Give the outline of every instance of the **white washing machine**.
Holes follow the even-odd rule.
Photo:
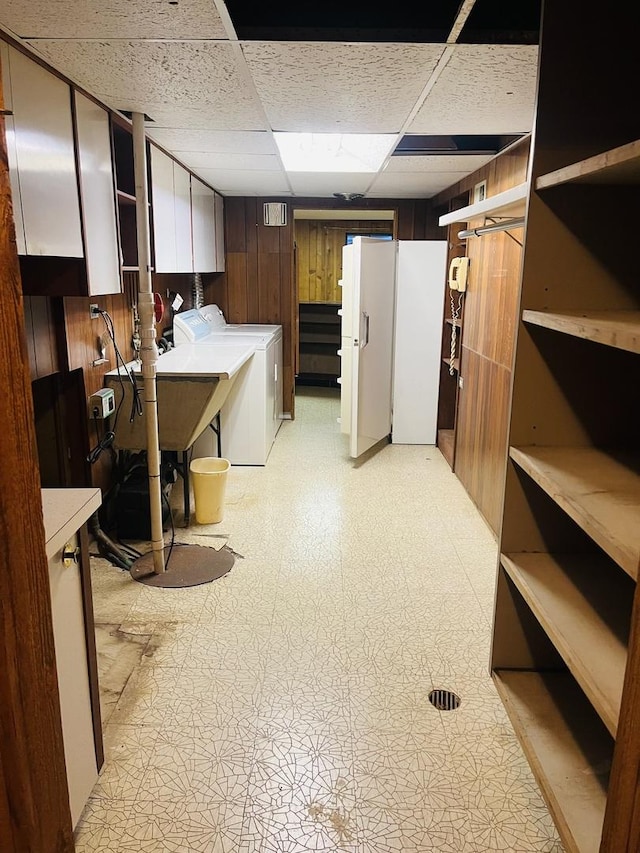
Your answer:
[[[282,327],[278,325],[240,324],[227,324],[218,306],[210,305],[176,314],[174,318],[174,343],[176,348],[185,343],[205,343],[209,345],[256,344],[254,356],[243,368],[220,411],[221,452],[224,458],[237,465],[265,465],[282,420],[283,399],[281,374],[282,366]],[[194,442],[193,457],[217,456],[217,438],[213,430],[207,430]]]

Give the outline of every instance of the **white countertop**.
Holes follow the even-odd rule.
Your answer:
[[[46,543],[46,554],[49,559],[64,547],[69,540],[101,505],[102,501],[101,492],[99,488],[61,488],[51,489],[41,489]]]
[[[256,350],[257,341],[251,340],[238,343],[203,344],[183,344],[170,350],[159,357],[156,364],[156,377],[178,377],[213,378],[228,379],[234,376],[253,355]],[[132,370],[136,376],[142,376],[142,363],[137,361],[127,363],[127,369]],[[123,372],[122,368],[109,371],[104,375],[111,376]]]

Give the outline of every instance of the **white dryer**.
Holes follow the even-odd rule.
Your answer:
[[[221,452],[223,456],[235,465],[265,465],[282,420],[283,397],[282,388],[282,327],[278,325],[246,324],[227,324],[221,310],[215,304],[176,314],[174,318],[174,344],[178,347],[185,343],[203,343],[219,345],[246,343],[256,344],[254,355],[238,377],[220,413]],[[216,456],[217,441],[213,430],[206,430],[194,445],[193,456]]]

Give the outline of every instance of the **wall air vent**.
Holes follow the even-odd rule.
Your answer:
[[[264,226],[283,226],[287,224],[287,207],[286,203],[264,203],[263,209],[264,211]]]

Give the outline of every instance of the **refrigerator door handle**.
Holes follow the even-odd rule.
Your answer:
[[[362,344],[362,348],[366,347],[369,342],[370,318],[369,313],[362,311],[362,318],[364,322],[364,332],[363,336],[364,340]]]

